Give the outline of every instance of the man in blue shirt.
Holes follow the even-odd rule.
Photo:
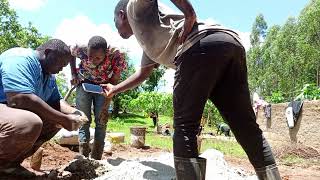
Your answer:
[[[30,156],[45,142],[52,138],[59,130],[62,127],[68,130],[76,130],[87,118],[82,112],[70,106],[62,99],[57,86],[54,74],[58,73],[64,67],[68,64],[72,57],[68,46],[60,40],[55,39],[51,39],[39,47],[35,50],[22,48],[12,48],[1,54],[0,59],[0,173],[5,173],[7,174],[21,172],[23,168],[19,165],[24,159]]]

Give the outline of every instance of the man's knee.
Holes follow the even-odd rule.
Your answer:
[[[34,144],[38,138],[40,134],[42,127],[42,120],[37,115],[29,111],[10,109],[8,107],[8,111],[2,112],[2,114],[8,114],[2,121],[3,127],[0,132],[0,145],[6,145],[5,148],[0,148],[0,164],[5,161],[5,164],[17,161],[21,162],[19,161],[24,155]]]
[[[40,134],[43,126],[43,122],[39,116],[31,112],[25,114],[25,118],[21,120],[22,122],[18,125],[24,128],[24,134],[28,134],[28,135],[30,138],[33,137],[37,138]]]

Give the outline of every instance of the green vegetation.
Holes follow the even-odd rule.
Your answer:
[[[146,116],[142,115],[127,114],[125,115],[121,114],[119,117],[111,119],[108,123],[107,130],[111,132],[121,132],[125,133],[125,144],[130,144],[130,127],[139,126],[147,127],[146,141],[146,145],[172,151],[172,137],[168,136],[163,136],[156,134],[153,126],[152,119]],[[203,140],[201,151],[205,151],[207,149],[213,148],[218,150],[222,152],[226,155],[237,157],[241,158],[246,157],[245,153],[237,142],[231,141],[227,141],[212,139]],[[161,125],[167,123],[172,125],[172,118],[168,116],[159,116],[159,122]],[[214,132],[217,130],[214,128],[205,127],[206,132]]]
[[[286,156],[281,159],[281,163],[282,163],[289,166],[296,164],[300,164],[306,161],[306,160],[298,156],[294,155],[288,155]]]
[[[320,63],[319,59],[320,51],[320,38],[319,34],[320,22],[320,0],[311,0],[301,12],[298,17],[290,17],[284,25],[275,25],[268,28],[267,23],[262,14],[257,16],[252,28],[251,41],[251,47],[248,53],[248,63],[249,82],[251,91],[257,91],[269,100],[275,103],[289,101],[293,99],[299,94],[301,89],[307,84],[314,84],[318,88],[320,84]],[[307,99],[314,99],[320,96],[319,92],[312,97],[307,97]]]
[[[130,127],[140,126],[145,127],[147,128],[146,139],[146,144],[153,147],[157,147],[165,149],[172,149],[172,142],[171,137],[163,137],[156,134],[153,125],[152,119],[145,115],[140,115],[128,114],[124,115],[122,114],[118,116],[120,117],[112,118],[108,123],[107,130],[111,132],[121,132],[125,133],[125,143],[128,144],[130,143]],[[160,116],[159,119],[159,124],[163,124],[167,123],[172,124],[172,120],[170,117],[164,116]]]
[[[147,114],[154,112],[158,114],[164,114],[170,116],[174,115],[173,114],[173,109],[172,94],[165,93],[149,92],[141,92],[137,98],[132,100],[129,105],[131,111],[136,112],[143,112]]]
[[[6,50],[15,47],[26,47],[35,48],[37,47],[48,39],[48,37],[46,36],[42,36],[34,26],[30,23],[29,23],[27,27],[22,26],[18,21],[18,17],[15,11],[9,7],[9,4],[7,0],[0,0],[0,54]]]

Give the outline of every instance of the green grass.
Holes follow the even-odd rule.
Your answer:
[[[243,158],[247,157],[244,151],[240,145],[236,142],[232,141],[227,141],[212,139],[205,139],[202,143],[201,151],[203,152],[204,151],[208,149],[212,149],[212,148],[220,151],[224,154],[230,156],[239,158]]]
[[[118,118],[114,118],[109,120],[107,130],[111,132],[121,132],[125,133],[125,143],[128,144],[130,143],[130,127],[139,126],[145,127],[147,128],[146,137],[146,145],[148,145],[152,147],[156,147],[169,150],[172,149],[172,142],[171,137],[163,137],[155,133],[155,129],[153,126],[153,122],[151,118],[146,117],[142,115],[128,114],[124,115],[122,115]],[[167,116],[160,116],[159,119],[159,124],[163,124],[167,123],[172,124],[172,118],[171,118]]]
[[[284,157],[281,159],[281,161],[282,163],[289,166],[292,165],[296,164],[300,164],[306,161],[305,160],[305,159],[302,158],[298,156],[294,155],[288,155]]]
[[[172,137],[166,137],[156,134],[153,125],[152,119],[142,115],[130,114],[122,115],[118,118],[114,118],[110,119],[108,123],[107,130],[111,132],[120,132],[125,133],[125,144],[130,144],[130,127],[137,126],[147,127],[146,140],[146,145],[172,151]],[[246,157],[245,153],[237,142],[231,141],[227,141],[212,139],[205,139],[202,143],[201,151],[203,152],[207,149],[213,148],[218,150],[222,152],[226,155],[237,157],[241,158]],[[159,116],[159,124],[161,125],[167,123],[172,124],[172,118],[167,116]],[[206,127],[204,132],[215,132],[216,129],[212,127],[213,128]]]

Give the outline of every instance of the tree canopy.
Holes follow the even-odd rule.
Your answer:
[[[267,29],[267,25],[262,14],[258,15],[253,25],[251,37],[251,49],[247,52],[248,56],[248,74],[250,87],[252,91],[257,91],[265,97],[279,96],[279,94],[283,97],[283,101],[287,101],[291,100],[300,93],[305,84],[315,84],[319,86],[319,75],[320,63],[319,59],[320,51],[320,19],[318,18],[320,15],[320,0],[312,0],[301,12],[297,18],[293,17],[288,18],[284,25],[275,25]]]
[[[48,40],[48,36],[42,36],[34,26],[30,23],[29,23],[27,27],[25,27],[19,23],[18,18],[18,17],[15,11],[9,7],[9,4],[7,0],[0,0],[0,53],[1,53],[8,49],[15,47],[24,47],[35,48],[37,47],[47,40]]]

